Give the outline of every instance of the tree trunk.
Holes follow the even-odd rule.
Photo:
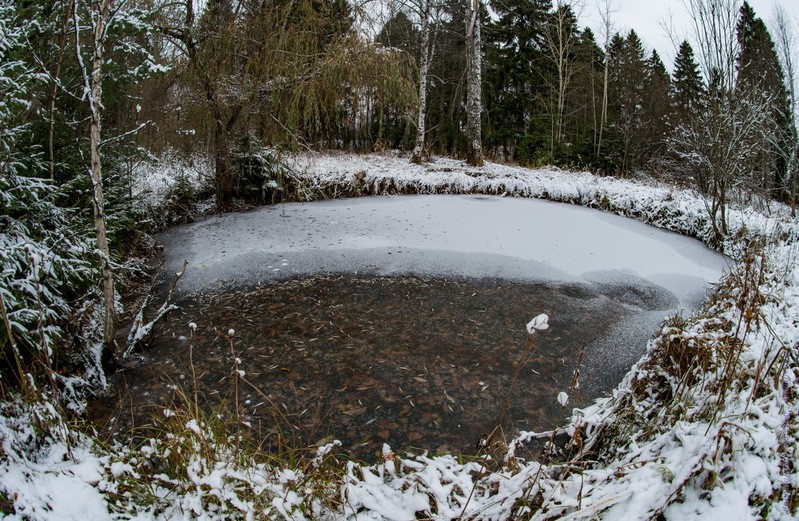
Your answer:
[[[97,244],[101,262],[101,283],[104,299],[103,360],[105,364],[113,364],[116,359],[114,336],[115,336],[115,292],[113,275],[110,264],[110,253],[107,238],[104,204],[100,145],[101,141],[101,133],[103,61],[103,52],[106,24],[109,14],[111,0],[103,0],[95,6],[93,34],[93,51],[91,75],[88,79],[88,99],[90,111],[90,173],[93,189],[93,213]],[[79,32],[77,10],[77,1],[73,5],[76,30],[76,48],[79,64],[83,63],[80,57]]]
[[[54,137],[55,121],[56,103],[58,92],[58,78],[60,77],[66,48],[70,14],[68,9],[65,4],[64,9],[64,17],[62,21],[62,30],[59,36],[59,48],[55,70],[51,82],[51,87],[49,105],[48,151],[49,173],[50,180],[54,181],[55,162],[54,151]]]
[[[421,163],[429,159],[425,146],[426,119],[427,107],[427,89],[429,65],[432,56],[432,51],[430,47],[431,34],[431,26],[429,1],[427,1],[422,13],[421,42],[419,70],[419,85],[418,89],[419,99],[419,105],[417,117],[417,131],[415,143],[411,158],[411,162],[416,163]]]
[[[234,191],[232,166],[230,160],[230,146],[227,133],[224,125],[218,117],[215,124],[214,138],[213,138],[215,169],[215,190],[217,210],[221,212],[230,210]]]
[[[556,146],[560,146],[563,142],[563,132],[567,81],[567,71],[568,63],[566,59],[565,52],[560,52],[557,66],[558,74],[558,88],[557,109],[556,113],[554,142]],[[553,154],[554,157],[554,149]]]
[[[608,96],[609,74],[609,48],[606,44],[605,49],[604,69],[603,80],[603,93],[598,142],[596,152],[597,159],[600,159],[603,139],[604,128],[608,118]]]
[[[608,98],[609,76],[610,54],[610,42],[612,29],[611,14],[611,6],[612,0],[605,0],[604,6],[600,7],[603,26],[604,44],[603,83],[603,91],[601,112],[598,139],[596,145],[596,159],[600,161],[604,134],[604,128],[607,122],[608,116]]]
[[[466,42],[467,91],[466,108],[467,122],[466,127],[467,149],[467,164],[474,166],[482,166],[484,162],[482,153],[481,122],[482,103],[481,98],[481,41],[479,11],[479,0],[467,0],[466,15]]]

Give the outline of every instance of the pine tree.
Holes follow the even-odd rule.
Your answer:
[[[647,76],[647,68],[642,42],[632,29],[626,38],[616,36],[611,43],[610,97],[611,101],[611,122],[613,126],[613,147],[610,143],[607,152],[616,168],[624,174],[628,174],[639,166],[642,150],[644,122],[643,118],[644,94]]]
[[[418,56],[418,44],[419,32],[404,12],[401,11],[389,19],[381,29],[375,39],[376,42],[386,47],[395,48],[402,50],[412,56]]]
[[[0,261],[0,371],[3,389],[15,379],[24,390],[36,386],[34,379],[40,369],[54,369],[54,361],[69,358],[61,352],[59,340],[63,335],[67,317],[71,317],[70,297],[88,290],[88,282],[98,274],[90,262],[94,247],[69,213],[55,204],[64,195],[58,186],[38,178],[45,175],[49,177],[48,165],[42,164],[43,157],[19,141],[27,138],[33,127],[26,118],[35,89],[39,87],[36,68],[29,62],[33,53],[32,38],[46,25],[35,15],[20,16],[13,3],[0,1],[0,136]],[[91,369],[101,378],[99,363]]]
[[[566,165],[591,166],[595,164],[595,151],[598,143],[601,114],[604,68],[604,56],[590,28],[586,28],[581,31],[574,48],[573,59],[574,74],[573,85],[567,97],[568,114],[565,120],[565,134],[569,146],[564,149],[562,159]]]
[[[784,88],[784,75],[776,53],[773,41],[764,22],[755,15],[754,11],[748,2],[744,2],[741,8],[736,34],[740,49],[736,62],[737,68],[736,88],[753,89],[759,88],[766,91],[771,95],[778,95]]]
[[[657,51],[653,50],[646,64],[646,76],[643,95],[643,113],[642,118],[643,126],[647,129],[647,133],[642,144],[642,161],[650,165],[660,158],[664,150],[666,137],[668,132],[668,116],[671,108],[668,94],[670,89],[671,79]]]
[[[790,111],[783,70],[776,52],[774,43],[764,22],[756,16],[754,11],[747,1],[741,6],[737,29],[737,37],[740,49],[736,62],[737,67],[736,88],[738,98],[744,100],[759,100],[765,97],[770,108],[771,124],[767,131],[769,143],[760,156],[752,162],[752,168],[759,170],[759,178],[753,181],[775,194],[787,197],[786,174],[786,161],[782,152],[787,146],[783,141],[790,132],[782,131],[791,127]]]
[[[545,45],[544,26],[551,4],[551,0],[507,0],[491,2],[491,6],[498,18],[488,23],[484,29],[485,48],[484,79],[487,117],[485,141],[486,147],[494,153],[508,159],[514,159],[524,162],[532,161],[547,141],[548,125],[542,122],[542,101],[546,88],[542,79],[549,75],[550,63],[546,58],[543,50]]]
[[[427,145],[430,150],[446,154],[466,155],[466,143],[462,130],[465,124],[464,83],[464,73],[466,68],[465,35],[464,29],[465,13],[462,0],[442,0],[442,21],[437,46],[436,58],[431,65],[431,88],[429,92],[428,120],[431,124],[428,133]]]
[[[695,59],[693,49],[688,41],[683,41],[680,45],[675,61],[674,75],[670,92],[673,109],[675,113],[673,116],[677,121],[689,115],[700,108],[704,95],[704,89],[699,67]]]

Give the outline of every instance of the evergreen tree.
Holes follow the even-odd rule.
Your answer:
[[[464,73],[466,66],[465,40],[464,35],[465,13],[463,0],[443,0],[442,24],[437,44],[436,60],[431,64],[431,85],[429,97],[428,119],[431,123],[428,132],[428,146],[431,151],[462,156],[466,154],[466,145],[462,130],[465,124],[465,96]]]
[[[784,74],[770,34],[764,22],[755,15],[754,11],[747,1],[741,6],[737,29],[737,35],[740,51],[736,61],[737,69],[736,85],[737,97],[745,102],[752,101],[757,102],[764,98],[770,108],[771,124],[767,132],[770,143],[764,149],[760,157],[752,163],[752,167],[759,170],[759,179],[754,180],[764,188],[787,198],[786,173],[786,163],[783,151],[788,147],[783,141],[790,132],[785,132],[791,125],[789,104],[785,84]]]
[[[675,123],[700,109],[704,93],[704,89],[699,66],[695,59],[693,49],[688,41],[683,41],[680,45],[675,61],[674,75],[670,91]]]
[[[610,118],[612,126],[612,138],[613,144],[609,143],[606,151],[616,169],[626,175],[639,166],[642,152],[644,120],[644,98],[647,76],[647,66],[642,43],[633,29],[627,37],[615,36],[611,43],[610,98]]]
[[[416,68],[420,68],[420,56],[421,40],[419,31],[404,12],[400,11],[386,22],[378,34],[375,41],[388,49],[398,49],[414,61]],[[412,138],[411,133],[412,126],[408,123],[409,119],[406,114],[395,110],[388,110],[384,118],[384,127],[383,136],[386,140],[386,146],[395,149],[404,148]],[[419,74],[415,78],[420,81]],[[419,131],[417,123],[417,135]]]
[[[744,2],[741,8],[736,34],[740,50],[736,63],[737,69],[736,88],[753,89],[761,89],[774,96],[779,95],[784,89],[784,75],[778,59],[773,41],[764,22],[755,15],[754,11],[748,2]]]
[[[643,154],[641,161],[652,166],[661,156],[664,150],[666,137],[669,129],[668,122],[668,116],[671,110],[669,96],[671,81],[670,77],[657,51],[653,50],[646,64],[646,76],[643,97],[643,110],[642,121],[647,131],[642,146]]]
[[[386,47],[396,48],[406,52],[409,56],[417,57],[419,44],[418,39],[418,31],[405,13],[400,11],[389,19],[381,29],[375,39],[376,42]]]
[[[543,109],[542,102],[545,91],[543,78],[549,75],[550,63],[543,54],[545,45],[544,24],[551,5],[551,0],[509,0],[492,2],[491,7],[499,17],[487,24],[484,32],[486,52],[484,83],[486,110],[488,114],[485,141],[487,149],[496,155],[525,162],[531,162],[546,144],[548,127],[542,116]]]

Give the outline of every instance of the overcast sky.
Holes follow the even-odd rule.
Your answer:
[[[657,49],[667,67],[671,70],[676,50],[662,24],[669,24],[669,19],[677,34],[677,44],[688,37],[691,20],[683,0],[612,0],[617,10],[612,16],[616,32],[627,33],[631,28],[637,32],[648,52],[653,48]],[[770,27],[775,5],[782,5],[794,23],[794,33],[799,39],[799,0],[748,0],[757,15]],[[597,41],[602,46],[601,20],[597,3],[605,4],[604,0],[585,0],[582,16],[582,25],[587,25],[594,29]]]

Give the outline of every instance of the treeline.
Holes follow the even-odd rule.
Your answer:
[[[687,40],[681,43],[671,74],[656,51],[647,51],[636,32],[610,34],[600,42],[589,28],[581,28],[570,3],[545,0],[493,0],[483,8],[483,146],[487,156],[532,165],[554,164],[567,167],[586,168],[614,175],[630,175],[639,170],[664,174],[708,192],[712,174],[690,160],[684,135],[702,125],[703,118],[711,118],[719,99],[735,100],[735,106],[726,107],[732,114],[746,104],[770,116],[747,129],[751,147],[760,151],[737,155],[742,170],[750,173],[747,186],[787,200],[795,196],[796,165],[795,96],[791,88],[796,72],[784,70],[785,60],[765,24],[747,3],[724,1],[689,2],[699,25],[694,45],[702,46],[698,54]],[[464,155],[464,53],[461,2],[444,2],[438,6],[437,47],[431,67],[428,119],[428,146],[437,153]],[[377,41],[417,56],[420,37],[413,21],[414,8],[398,11],[378,35]],[[725,63],[714,63],[713,53],[724,52],[732,58]],[[733,29],[722,34],[718,23],[728,24],[732,18]],[[779,28],[781,38],[789,37],[785,24]],[[790,65],[790,46],[784,45],[785,57]],[[392,146],[408,146],[395,136]],[[711,144],[714,136],[705,136]]]
[[[417,161],[434,153],[466,157],[473,145],[476,123],[484,156],[529,165],[551,164],[626,176],[641,170],[666,175],[708,192],[711,175],[690,162],[688,136],[722,97],[757,105],[770,117],[760,122],[758,153],[739,158],[749,175],[747,187],[789,201],[796,192],[797,155],[790,22],[778,27],[777,41],[749,5],[731,0],[692,0],[689,4],[699,25],[691,42],[682,41],[671,74],[656,51],[645,50],[636,32],[610,34],[610,20],[600,41],[590,29],[582,27],[570,3],[562,0],[385,0],[381,5],[382,20],[373,39],[363,32],[365,11],[376,10],[347,0],[211,0],[198,12],[193,1],[107,0],[110,9],[120,11],[110,22],[103,78],[102,124],[110,133],[127,136],[106,147],[109,165],[128,164],[143,153],[159,154],[169,148],[210,155],[215,163],[217,203],[224,209],[239,192],[241,169],[249,153],[268,147],[287,149],[413,149]],[[40,75],[31,91],[29,146],[44,153],[50,178],[60,183],[88,181],[81,174],[87,152],[76,145],[87,140],[89,108],[79,94],[84,81],[75,49],[92,31],[74,23],[73,13],[85,8],[83,0],[45,2],[13,1],[18,17],[36,22],[23,61]],[[702,18],[702,8],[735,20],[727,32],[713,20]],[[479,92],[467,100],[474,66],[479,66]],[[466,61],[475,37],[480,60]],[[727,63],[713,63],[715,52],[732,54]]]
[[[589,28],[582,28],[570,2],[546,0],[396,0],[382,4],[383,21],[372,39],[363,34],[363,7],[343,0],[214,0],[200,13],[193,13],[188,2],[159,13],[156,26],[162,61],[170,65],[170,72],[145,83],[140,94],[145,118],[153,123],[138,141],[152,151],[174,146],[190,151],[211,150],[216,164],[218,204],[223,208],[236,193],[241,159],[261,147],[370,150],[389,148],[413,150],[414,160],[423,160],[433,153],[465,157],[478,155],[530,165],[551,164],[624,176],[643,171],[694,187],[726,206],[729,190],[744,190],[790,202],[795,201],[798,169],[792,37],[784,12],[774,37],[749,4],[728,0],[693,0],[688,4],[696,24],[692,38],[680,44],[673,71],[669,72],[657,52],[646,50],[636,32],[608,33],[599,39]],[[479,60],[470,57],[470,49],[478,49]],[[734,151],[722,144],[736,142]],[[469,86],[479,80],[477,93]]]

